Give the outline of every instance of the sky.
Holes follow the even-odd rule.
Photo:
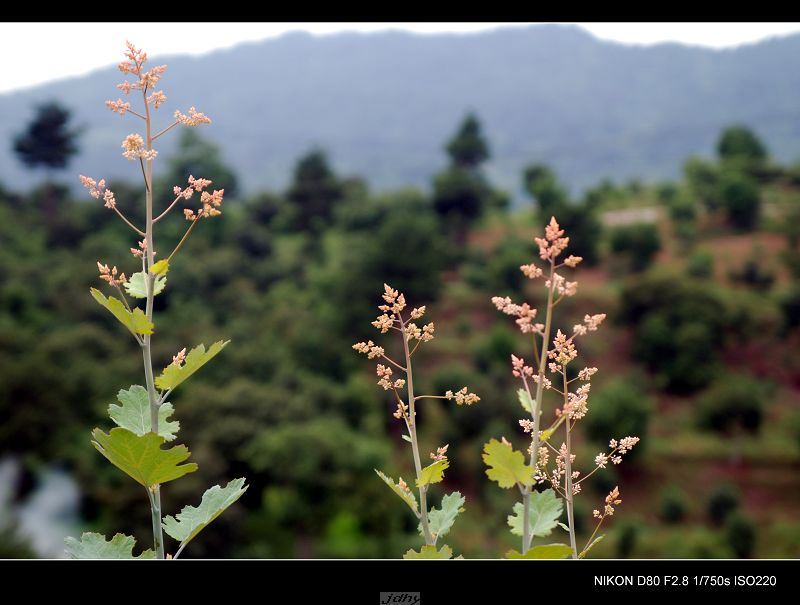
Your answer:
[[[164,54],[187,53],[197,55],[246,41],[256,41],[299,30],[321,35],[347,31],[371,32],[396,29],[420,33],[466,33],[506,26],[527,26],[533,23],[296,23],[0,23],[0,57],[25,57],[22,61],[3,60],[0,70],[0,93],[44,83],[51,80],[86,74],[93,70],[117,63],[121,60],[125,40],[129,39],[153,57]],[[755,42],[769,37],[800,32],[800,23],[604,23],[574,23],[600,38],[628,44],[652,44],[662,42],[679,42],[719,49]],[[41,52],[44,39],[52,52]]]

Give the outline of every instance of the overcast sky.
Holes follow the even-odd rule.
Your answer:
[[[0,71],[0,93],[56,79],[84,74],[98,68],[121,61],[125,40],[129,39],[152,55],[181,53],[200,54],[211,50],[228,47],[244,41],[254,41],[276,36],[292,30],[301,30],[316,34],[325,34],[346,31],[370,32],[391,29],[400,29],[419,33],[470,32],[505,26],[531,25],[525,23],[396,23],[126,23],[0,23],[0,56],[4,57]],[[718,48],[724,48],[800,31],[800,23],[576,23],[600,38],[634,44],[650,44],[669,41]]]

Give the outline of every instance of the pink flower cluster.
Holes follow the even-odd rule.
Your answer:
[[[98,182],[91,178],[83,175],[78,175],[83,186],[87,188],[91,197],[98,199],[102,196],[105,203],[104,206],[107,208],[112,209],[116,207],[116,202],[113,191],[106,188],[105,180],[102,179]]]

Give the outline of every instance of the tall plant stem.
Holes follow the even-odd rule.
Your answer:
[[[572,451],[571,448],[571,419],[567,418],[565,422],[566,428],[566,454],[564,462],[565,464],[565,497],[567,506],[568,526],[573,559],[577,559],[578,557],[574,524],[573,489],[573,484],[571,460]],[[563,381],[564,401],[566,405],[568,388],[566,366],[562,367]]]
[[[405,358],[408,397],[409,403],[409,428],[417,481],[421,478],[422,469],[418,443],[416,427],[415,402],[411,357],[408,344],[408,338],[405,329],[405,324],[398,313],[400,319]],[[419,486],[420,506],[420,518],[426,545],[434,545],[434,541],[429,528],[427,502],[427,485]]]
[[[146,209],[146,229],[145,233],[147,261],[145,274],[146,294],[146,316],[152,323],[153,313],[154,285],[155,277],[148,269],[154,264],[153,203],[153,196],[152,192],[153,174],[152,159],[148,159],[146,163],[145,177]],[[159,407],[154,380],[151,352],[151,335],[144,335],[142,348],[144,369],[151,414],[151,432],[158,434],[158,413]],[[156,484],[149,490],[153,531],[154,548],[157,558],[161,559],[165,558],[161,520],[161,508],[160,485]],[[146,96],[147,92],[146,88],[142,91],[146,113],[146,141],[148,150],[152,150],[152,125],[150,109]]]
[[[534,406],[532,412],[534,428],[533,427],[532,449],[530,463],[532,473],[536,469],[538,458],[541,409],[541,404],[543,393],[545,370],[547,362],[547,353],[551,330],[554,292],[555,286],[554,282],[555,264],[551,258],[550,267],[549,283],[544,332],[539,361],[538,376]],[[531,488],[525,488],[523,495],[523,555],[530,547],[533,535],[530,535],[528,519],[529,515]]]

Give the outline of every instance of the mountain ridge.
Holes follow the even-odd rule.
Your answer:
[[[221,145],[225,159],[239,174],[246,190],[286,187],[295,160],[315,144],[328,150],[339,173],[361,175],[376,189],[429,185],[433,173],[445,166],[444,144],[468,110],[477,112],[493,151],[486,173],[498,186],[517,191],[522,167],[531,161],[550,164],[573,191],[585,188],[604,178],[655,180],[676,177],[689,154],[711,154],[720,129],[738,121],[753,127],[780,161],[791,161],[800,156],[800,110],[793,101],[800,96],[800,35],[779,36],[734,48],[716,49],[671,43],[640,46],[605,41],[576,26],[504,27],[479,33],[421,35],[400,31],[314,35],[295,31],[259,42],[247,42],[199,56],[176,55],[153,58],[170,66],[163,81],[169,112],[195,105],[214,119],[214,127],[200,133]],[[75,122],[88,126],[80,145],[84,149],[67,170],[112,178],[135,175],[127,164],[109,151],[138,126],[105,110],[102,100],[116,97],[121,74],[111,67],[81,76],[0,95],[0,136],[7,141],[32,118],[32,104],[55,98],[75,112]],[[9,143],[0,149],[0,182],[21,189],[36,179],[15,160]],[[167,155],[173,146],[164,144],[158,151]]]

